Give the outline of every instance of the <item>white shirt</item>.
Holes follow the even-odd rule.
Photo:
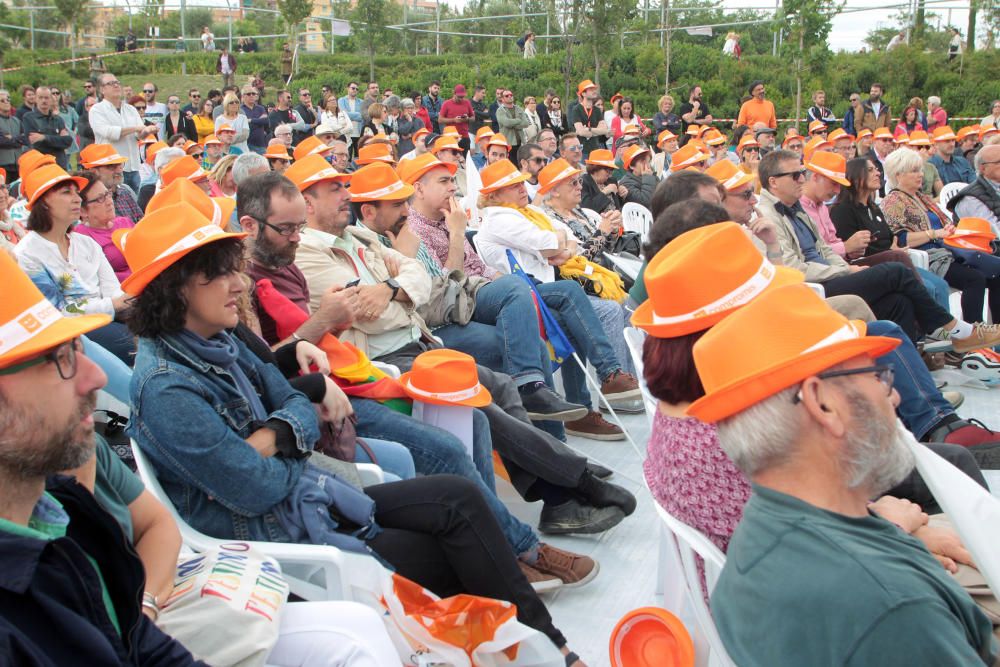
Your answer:
[[[156,123],[158,130],[158,137],[165,141],[168,137],[164,136],[164,127],[165,119],[168,113],[168,109],[166,104],[158,102],[147,103],[145,118]]]
[[[94,314],[114,315],[115,309],[111,299],[123,295],[119,282],[100,245],[91,238],[82,234],[69,233],[69,259],[63,258],[58,246],[32,230],[14,247],[18,263],[47,299],[67,315]]]
[[[127,158],[124,168],[125,171],[138,171],[141,164],[139,154],[137,135],[133,133],[122,136],[122,129],[126,127],[133,127],[142,126],[143,122],[138,112],[134,107],[123,101],[120,109],[115,107],[111,102],[105,99],[93,106],[89,113],[89,120],[95,136],[95,143],[102,143],[111,144],[119,154]]]
[[[551,282],[555,280],[555,269],[540,252],[544,250],[557,250],[560,244],[556,233],[540,229],[516,210],[504,207],[491,207],[481,209],[483,219],[476,237],[476,244],[482,259],[490,266],[504,274],[511,273],[506,253],[509,248],[523,270],[528,274],[543,282]],[[561,222],[549,218],[554,228],[565,230],[569,238],[573,232]],[[534,206],[528,207],[541,213],[541,209]]]

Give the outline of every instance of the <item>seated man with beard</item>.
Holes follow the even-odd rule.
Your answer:
[[[719,445],[752,483],[752,494],[730,543],[725,566],[711,598],[712,611],[727,652],[738,665],[993,665],[997,652],[989,620],[921,542],[871,511],[869,501],[908,475],[915,461],[893,411],[900,398],[892,386],[892,365],[876,366],[873,360],[899,344],[898,340],[866,335],[865,325],[836,314],[803,284],[772,289],[709,330],[693,347],[693,358],[706,395],[689,406],[687,414],[718,426]],[[783,336],[774,336],[774,322],[782,322]]]

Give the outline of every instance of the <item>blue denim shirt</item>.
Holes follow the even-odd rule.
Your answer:
[[[152,339],[140,338],[130,389],[132,413],[128,432],[153,464],[164,489],[180,513],[196,530],[220,539],[290,541],[289,535],[281,528],[273,510],[293,491],[307,460],[262,456],[245,441],[256,428],[248,401],[240,394],[230,373],[197,357],[177,336],[167,335]],[[282,420],[292,428],[299,450],[311,450],[319,437],[318,419],[314,408],[305,396],[291,387],[275,366],[263,362],[238,341],[240,365],[259,394],[270,419]]]

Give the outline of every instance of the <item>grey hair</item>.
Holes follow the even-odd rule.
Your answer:
[[[974,159],[974,168],[977,173],[982,174],[985,159],[983,155],[986,150],[987,146],[991,146],[994,144],[984,144],[980,150],[976,152]],[[0,91],[1,95],[3,91]]]
[[[395,95],[391,95],[385,100],[384,105],[389,108],[400,108],[401,102],[399,96]]]
[[[168,164],[186,155],[184,149],[176,147],[171,147],[162,149],[155,154],[154,163],[154,170],[158,173]]]
[[[415,104],[412,99],[408,98],[404,98],[401,102],[401,107],[404,108],[408,108],[415,107]]]
[[[916,171],[923,168],[923,160],[918,153],[906,147],[901,147],[889,154],[883,164],[886,180],[889,187],[892,188],[898,186],[897,177],[903,173]]]
[[[927,100],[928,104],[934,104],[939,106],[941,105],[941,101],[940,97],[931,95],[933,96],[929,96]]]
[[[799,407],[791,402],[799,389],[797,385],[781,391],[718,423],[718,440],[725,453],[748,478],[787,458],[800,429],[801,416]]]
[[[232,176],[234,181],[237,186],[241,185],[245,180],[254,174],[264,171],[270,171],[270,165],[264,156],[253,152],[248,152],[238,156],[233,165],[232,170]]]
[[[283,135],[286,130],[289,135],[293,134],[292,133],[292,128],[290,124],[282,123],[275,127],[274,134],[276,137],[279,133],[280,130]]]

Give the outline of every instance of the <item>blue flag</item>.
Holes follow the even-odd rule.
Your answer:
[[[556,319],[546,305],[537,290],[534,281],[523,270],[509,248],[506,253],[512,275],[519,277],[527,283],[532,291],[540,321],[539,323],[542,336],[548,347],[552,364],[553,373],[568,359],[574,354],[575,350]]]

